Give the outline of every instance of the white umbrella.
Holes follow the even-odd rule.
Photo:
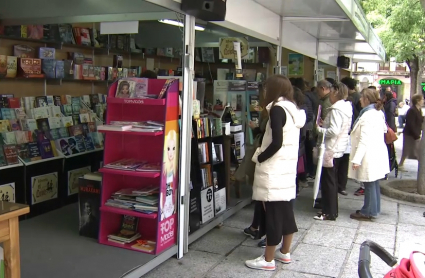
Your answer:
[[[313,204],[313,208],[318,195],[318,194],[320,186],[321,171],[322,171],[323,160],[325,149],[325,145],[324,141],[325,137],[325,135],[323,132],[322,137],[321,144],[319,148],[318,159],[315,179],[314,183],[313,200],[314,198]]]

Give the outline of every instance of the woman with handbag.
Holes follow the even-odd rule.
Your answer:
[[[385,141],[385,135],[388,129],[385,120],[385,116],[382,110],[382,103],[378,92],[368,89],[364,89],[361,93],[360,101],[363,108],[360,112],[359,116],[353,126],[351,133],[352,151],[350,157],[350,164],[348,177],[363,183],[365,187],[364,202],[362,209],[351,214],[350,218],[358,220],[370,220],[375,217],[380,213],[380,191],[379,180],[383,179],[385,175],[389,173],[388,154]]]
[[[264,211],[264,226],[267,240],[267,244],[264,254],[255,259],[246,261],[245,265],[250,268],[272,271],[276,269],[275,260],[285,263],[291,263],[290,250],[293,234],[298,231],[291,201],[296,197],[296,186],[295,182],[298,156],[300,128],[304,126],[307,115],[294,104],[293,95],[293,89],[289,80],[284,75],[274,75],[266,80],[265,100],[268,104],[266,108],[269,114],[269,118],[260,148],[257,149],[252,159],[256,163],[253,188],[253,195],[252,199],[263,203]],[[282,241],[282,247],[277,251],[276,246]]]
[[[389,133],[396,134],[397,128],[395,121],[397,106],[397,99],[394,98],[392,92],[385,92],[384,99],[384,108],[385,118],[387,125],[387,129],[388,129],[387,133],[386,138],[388,137]],[[397,172],[398,167],[396,159],[396,154],[393,140],[386,140],[387,149],[388,153],[390,172],[395,168]],[[388,179],[388,175],[386,175],[385,179]]]
[[[349,143],[348,137],[352,121],[353,111],[351,103],[345,101],[348,95],[348,88],[342,83],[337,83],[332,86],[329,98],[332,105],[324,121],[317,128],[318,133],[324,134],[325,140],[325,150],[321,178],[320,182],[322,199],[321,198],[322,210],[318,215],[313,218],[316,220],[330,220],[334,221],[338,216],[338,190],[337,173],[340,163]]]
[[[411,159],[418,159],[420,142],[422,127],[423,120],[422,107],[424,104],[424,99],[422,94],[417,94],[412,97],[412,103],[411,108],[407,111],[406,116],[406,121],[405,126],[403,132],[403,150],[401,159],[399,165],[399,169],[402,167],[406,158]]]

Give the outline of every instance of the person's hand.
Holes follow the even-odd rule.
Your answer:
[[[353,163],[352,169],[355,170],[359,169],[360,165]]]
[[[249,124],[249,125],[251,129],[255,129],[257,127],[255,122],[254,121],[250,121]]]
[[[321,119],[320,118],[318,124],[321,128],[323,125],[324,121]]]

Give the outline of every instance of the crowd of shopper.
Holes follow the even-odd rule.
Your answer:
[[[320,80],[312,90],[302,78],[289,79],[282,75],[275,75],[267,79],[264,88],[264,108],[260,122],[260,127],[253,130],[256,136],[261,136],[261,143],[252,156],[255,167],[253,174],[253,199],[256,203],[252,224],[244,230],[245,234],[255,239],[265,238],[258,245],[265,248],[264,254],[255,259],[246,261],[246,266],[254,269],[275,270],[277,261],[287,264],[291,262],[290,247],[294,233],[298,231],[294,215],[293,206],[300,188],[300,183],[315,178],[314,148],[323,143],[325,147],[322,169],[316,169],[321,172],[320,179],[321,198],[317,206],[321,210],[313,217],[316,221],[335,221],[338,216],[338,194],[347,195],[346,188],[348,178],[356,181],[362,185],[355,195],[364,195],[364,202],[362,207],[351,214],[350,218],[357,220],[371,221],[381,213],[379,181],[386,178],[393,168],[391,160],[395,155],[393,141],[397,139],[394,134],[397,130],[395,119],[405,105],[397,104],[397,96],[389,89],[382,96],[375,86],[364,89],[359,93],[356,89],[356,80],[344,77],[339,83],[332,79]],[[405,117],[399,118],[399,127],[404,124],[403,154],[400,164],[401,166],[406,158],[417,158],[418,143],[421,136],[423,95],[415,95],[412,99],[412,106],[404,112]],[[275,247],[281,243],[281,247],[277,251]]]

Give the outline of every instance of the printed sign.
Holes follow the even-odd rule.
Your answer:
[[[78,178],[85,175],[86,174],[91,172],[91,166],[87,166],[85,167],[68,171],[68,186],[67,184],[68,190],[68,196],[75,194],[77,194],[79,190],[78,191],[79,186],[79,182]]]
[[[201,191],[201,219],[202,223],[205,223],[211,219],[214,218],[214,210],[213,193],[213,189],[214,188],[210,187]]]
[[[53,172],[48,174],[37,176],[31,177],[31,191],[32,199],[31,203],[32,205],[36,204],[57,198],[58,198],[58,172]]]
[[[234,60],[235,58],[234,42],[240,42],[241,48],[241,57],[244,58],[244,56],[248,55],[249,46],[247,38],[243,37],[239,38],[233,37],[227,37],[225,38],[220,38],[219,43],[219,59],[230,59]]]
[[[15,183],[9,183],[1,185],[0,186],[0,195],[1,201],[5,201],[13,203],[15,203]]]
[[[226,210],[226,190],[227,189],[223,188],[214,193],[215,211],[215,213],[216,215]]]

